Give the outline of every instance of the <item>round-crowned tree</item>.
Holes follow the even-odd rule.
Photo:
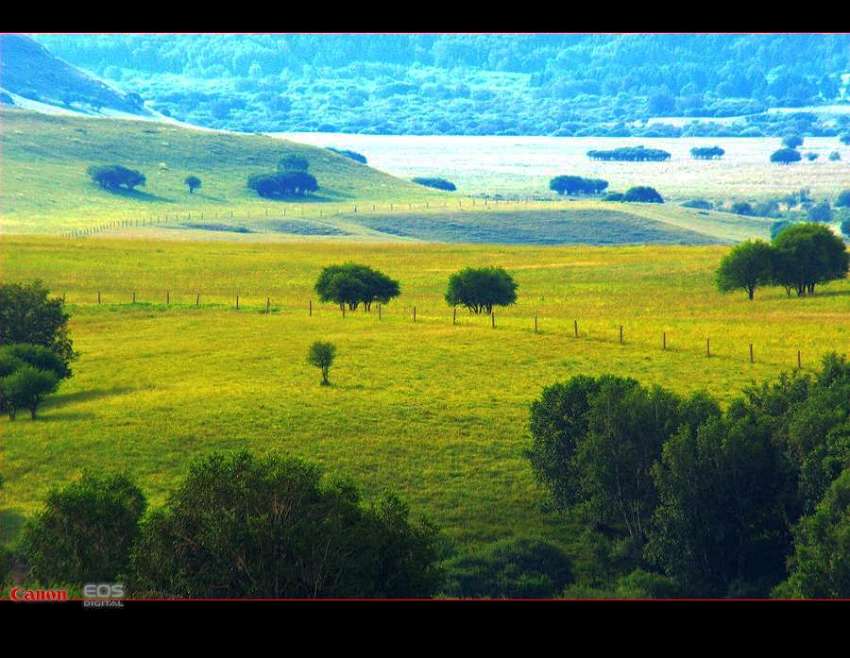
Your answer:
[[[362,302],[365,311],[370,311],[373,303],[377,302],[383,304],[400,295],[399,282],[368,266],[352,263],[324,267],[314,286],[322,302],[334,302],[342,307],[346,306],[351,310],[356,310]]]
[[[293,153],[283,156],[278,163],[278,171],[285,172],[292,172],[296,171],[305,172],[309,170],[309,161],[305,156]]]
[[[54,372],[44,370],[25,364],[0,380],[0,396],[9,414],[10,419],[14,420],[18,409],[26,409],[30,411],[31,417],[35,421],[37,409],[47,395],[56,391],[60,380]]]
[[[187,187],[191,195],[196,189],[201,188],[202,184],[201,179],[193,175],[191,175],[185,178],[184,183]]]
[[[774,251],[770,244],[761,240],[750,240],[735,246],[730,253],[723,257],[716,275],[716,283],[721,292],[726,292],[737,289],[744,289],[747,293],[750,300],[754,298],[755,289],[760,285],[769,284],[772,280],[772,275],[774,256]]]
[[[560,195],[597,194],[605,190],[608,186],[608,182],[601,179],[592,179],[575,176],[570,176],[562,175],[551,179],[549,185],[550,190],[554,191]]]
[[[770,156],[771,162],[782,164],[790,164],[801,160],[801,156],[799,152],[792,148],[784,148],[776,151]]]
[[[783,137],[782,144],[786,147],[790,149],[795,149],[802,145],[804,141],[803,137],[797,134],[790,134]]]
[[[275,456],[256,458],[244,451],[232,455],[216,454],[194,461],[186,478],[169,500],[166,508],[150,515],[142,525],[141,536],[133,552],[130,585],[133,593],[182,597],[271,597],[275,598],[364,597],[396,598],[430,596],[436,589],[439,577],[436,531],[427,521],[411,522],[407,506],[391,494],[369,506],[361,505],[358,489],[350,483],[324,480],[318,467],[298,459]]]
[[[484,313],[491,314],[494,306],[504,306],[514,304],[517,298],[516,291],[518,286],[508,272],[502,268],[496,267],[487,267],[483,268],[466,268],[450,276],[445,297],[448,304],[452,306],[462,305],[475,314]]]
[[[798,296],[814,294],[816,284],[846,278],[850,261],[844,241],[827,226],[815,223],[797,223],[781,231],[772,242],[775,250],[774,271],[774,281],[789,290],[796,290]]]

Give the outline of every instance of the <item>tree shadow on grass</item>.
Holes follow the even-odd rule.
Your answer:
[[[138,190],[130,190],[122,188],[117,189],[111,189],[106,191],[111,195],[133,200],[145,202],[174,203],[175,201],[171,199],[146,192]]]
[[[60,394],[53,396],[46,400],[43,408],[47,410],[73,403],[80,402],[84,402],[119,395],[123,395],[138,390],[137,388],[129,387],[116,387],[111,389],[96,389],[79,391],[72,393]]]
[[[850,290],[816,290],[813,296],[814,298],[823,297],[850,296]],[[796,294],[792,293],[792,298],[796,298]]]

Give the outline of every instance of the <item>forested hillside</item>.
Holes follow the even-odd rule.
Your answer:
[[[206,126],[251,131],[316,131],[397,134],[511,134],[644,136],[715,135],[780,135],[791,130],[817,136],[842,132],[848,115],[815,112],[810,108],[845,102],[850,65],[850,36],[841,35],[294,35],[40,35],[36,38],[58,56],[139,94],[159,111]],[[780,108],[807,108],[798,112],[768,112]]]

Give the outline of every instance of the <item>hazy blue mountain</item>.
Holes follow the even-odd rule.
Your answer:
[[[841,129],[834,116],[767,114],[768,108],[832,104],[844,101],[850,69],[850,36],[838,35],[291,35],[40,35],[35,37],[55,54],[151,101],[154,107],[177,118],[207,126],[252,131],[334,131],[368,133],[423,134],[677,135],[682,134],[774,135],[793,130],[811,134],[832,134]],[[664,121],[663,117],[702,117],[702,124],[681,129],[681,121]],[[737,122],[705,123],[705,118],[746,117]]]

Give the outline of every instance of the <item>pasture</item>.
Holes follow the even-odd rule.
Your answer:
[[[557,175],[567,174],[607,179],[611,189],[622,191],[634,185],[653,185],[667,200],[680,201],[697,197],[750,200],[782,195],[808,187],[816,197],[834,197],[839,191],[850,187],[850,147],[841,143],[837,137],[807,137],[800,151],[817,153],[820,157],[814,162],[805,161],[788,166],[769,163],[770,154],[782,146],[778,138],[663,138],[472,136],[396,136],[320,133],[280,133],[281,137],[307,144],[353,149],[368,157],[370,165],[404,179],[416,176],[445,176],[457,184],[459,194],[548,195],[548,180]],[[672,154],[667,162],[595,162],[586,157],[586,151],[637,145],[666,150]],[[712,161],[692,160],[690,148],[715,145],[725,148],[724,159]],[[835,162],[827,158],[832,151],[839,151],[843,160]]]
[[[528,406],[545,385],[579,374],[617,373],[686,393],[703,388],[727,403],[747,385],[795,368],[799,349],[804,370],[815,367],[826,351],[850,352],[850,282],[826,285],[812,298],[787,298],[782,289],[760,289],[751,303],[742,292],[722,296],[713,286],[713,273],[726,246],[541,247],[324,242],[176,241],[104,238],[82,240],[8,235],[3,242],[3,279],[10,282],[42,278],[57,295],[65,295],[72,316],[70,330],[80,357],[73,365],[75,373],[45,405],[38,421],[0,419],[0,460],[5,481],[1,540],[13,540],[26,517],[38,509],[50,488],[75,479],[82,469],[125,469],[135,475],[153,503],[160,503],[183,475],[190,458],[216,450],[282,451],[318,461],[331,473],[358,481],[369,497],[388,487],[403,495],[416,514],[426,514],[462,547],[511,536],[543,535],[569,546],[571,532],[542,506],[544,499],[526,460]],[[351,260],[368,264],[401,281],[402,295],[380,311],[340,313],[339,308],[318,303],[312,287],[321,266]],[[456,326],[442,297],[449,274],[467,265],[503,265],[519,283],[517,305],[496,311],[495,322],[458,310]],[[307,348],[314,340],[330,340],[338,346],[338,359],[330,373],[331,387],[319,387],[319,372],[306,363]],[[756,362],[748,361],[751,342]]]

